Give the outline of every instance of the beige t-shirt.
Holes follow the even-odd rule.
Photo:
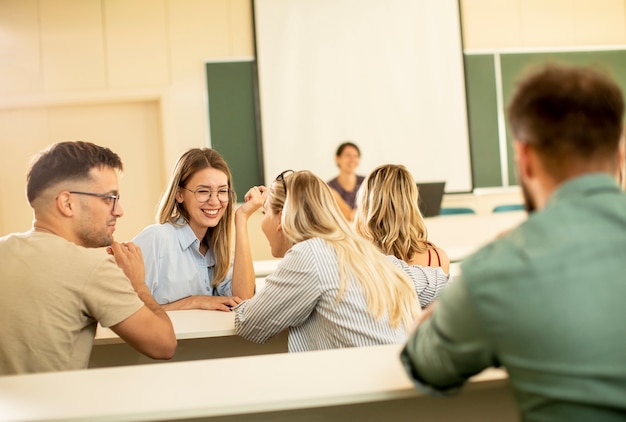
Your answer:
[[[7,374],[52,371],[86,368],[92,348],[97,322],[106,327],[118,324],[139,310],[143,305],[126,276],[104,248],[84,248],[55,235],[37,232],[27,232],[0,237],[0,254],[2,261],[0,268],[0,375]]]

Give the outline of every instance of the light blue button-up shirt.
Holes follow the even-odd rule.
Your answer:
[[[204,256],[199,252],[200,242],[188,224],[181,226],[166,223],[149,225],[132,240],[141,248],[145,265],[146,275],[146,283],[158,303],[165,304],[193,295],[226,296],[232,296],[232,263],[226,278],[216,287],[211,286],[215,261],[214,253],[209,250]]]

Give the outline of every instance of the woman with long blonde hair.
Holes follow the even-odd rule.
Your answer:
[[[146,269],[146,282],[155,298],[166,309],[213,309],[229,311],[231,307],[254,294],[255,278],[247,230],[248,218],[262,205],[265,186],[252,187],[244,197],[245,203],[235,211],[234,204],[236,197],[232,189],[232,177],[227,163],[218,152],[210,148],[191,148],[180,156],[166,190],[161,199],[156,219],[157,223],[147,227],[132,240],[141,247]],[[233,219],[235,227],[235,242],[234,261],[232,256],[233,230]]]
[[[371,242],[386,255],[392,255],[414,267],[430,267],[439,270],[423,279],[427,282],[419,285],[417,291],[423,308],[433,301],[447,283],[450,263],[447,253],[429,240],[426,226],[418,205],[419,198],[417,185],[411,173],[402,165],[385,164],[375,168],[366,178],[357,197],[357,208],[355,216],[355,227],[357,232]]]
[[[343,216],[330,189],[324,181],[309,171],[288,171],[280,174],[270,187],[264,207],[265,213],[261,227],[269,242],[273,256],[284,257],[273,274],[266,278],[265,287],[252,298],[234,308],[236,333],[251,341],[261,343],[289,327],[289,352],[397,343],[404,341],[408,330],[421,312],[413,281],[370,243],[357,234]]]

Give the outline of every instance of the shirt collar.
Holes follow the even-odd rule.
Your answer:
[[[186,249],[195,244],[198,248],[199,244],[199,240],[191,228],[189,224],[183,221],[179,220],[176,225],[174,225],[177,238],[182,249]],[[182,223],[184,225],[178,225]]]
[[[551,196],[546,206],[546,208],[565,200],[571,200],[572,198],[589,196],[601,192],[612,192],[619,193],[620,189],[615,179],[606,173],[592,173],[569,180],[563,183]]]
[[[193,246],[197,252],[199,250],[200,242],[188,223],[182,218],[178,220],[176,225],[174,225],[175,229],[176,236],[181,247],[184,251],[185,250]],[[210,266],[215,265],[215,261],[212,250],[209,250],[206,255],[205,258],[206,263]]]

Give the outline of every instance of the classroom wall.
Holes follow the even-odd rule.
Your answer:
[[[0,234],[28,229],[33,216],[24,196],[25,172],[29,158],[46,145],[64,139],[88,140],[110,147],[122,156],[126,170],[120,186],[125,216],[118,222],[117,239],[128,239],[154,220],[155,205],[178,155],[187,148],[208,145],[208,133],[205,60],[253,55],[251,7],[248,0],[0,0],[0,209]]]
[[[605,45],[626,45],[626,17],[625,0],[460,0],[462,17],[462,30],[465,49],[496,49],[558,47],[570,46],[577,47]]]
[[[118,223],[117,239],[128,239],[152,221],[157,200],[177,156],[186,148],[208,144],[207,100],[204,62],[224,58],[248,57],[254,54],[251,0],[0,0],[0,234],[24,230],[30,226],[32,214],[24,196],[25,174],[28,159],[44,146],[62,139],[84,139],[110,146],[122,155],[127,169],[121,183],[125,216]],[[612,46],[626,45],[626,14],[624,0],[550,0],[461,0],[461,23],[465,50],[524,48]],[[466,194],[467,200],[480,208],[480,199]],[[443,200],[457,205],[462,196]],[[496,200],[491,196],[485,210]],[[250,227],[256,230],[256,222],[250,221]],[[265,239],[258,240],[266,248]]]

